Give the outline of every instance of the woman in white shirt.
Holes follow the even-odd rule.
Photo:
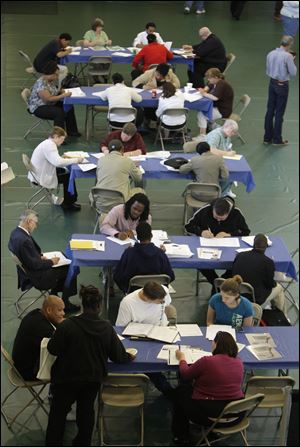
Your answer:
[[[34,150],[31,158],[31,162],[35,169],[35,179],[30,172],[28,175],[29,180],[34,183],[38,181],[40,185],[49,189],[57,189],[58,183],[62,183],[64,188],[64,198],[61,205],[64,210],[77,211],[81,209],[80,205],[76,203],[77,197],[76,185],[74,183],[74,196],[68,192],[68,188],[70,173],[63,168],[71,164],[82,163],[83,158],[74,158],[70,159],[59,157],[58,148],[64,141],[67,135],[64,129],[57,126],[55,126],[51,132],[48,139],[40,143]],[[52,195],[53,203],[55,204],[59,204],[56,196]]]
[[[180,91],[176,91],[176,87],[170,82],[165,82],[162,86],[162,94],[159,99],[158,106],[156,111],[156,115],[159,119],[163,113],[167,109],[184,109],[184,94]],[[164,116],[162,119],[163,124],[167,125],[171,130],[180,127],[186,122],[186,116],[183,112],[182,115],[170,116]]]

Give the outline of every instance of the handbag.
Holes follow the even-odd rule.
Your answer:
[[[42,380],[49,380],[50,382],[51,376],[51,368],[57,357],[49,353],[47,346],[50,339],[51,338],[43,338],[41,342],[40,349],[40,357],[39,370],[37,374],[37,379]]]
[[[273,309],[267,309],[263,310],[261,321],[261,326],[291,326],[291,324],[287,319],[283,312],[277,308]]]
[[[164,164],[171,167],[175,169],[179,169],[181,166],[189,162],[188,161],[188,160],[182,157],[176,157],[178,158],[173,158],[164,162]]]
[[[73,75],[72,73],[68,73],[66,77],[62,80],[61,87],[61,88],[65,89],[66,88],[73,88],[80,87],[81,85],[77,76]]]

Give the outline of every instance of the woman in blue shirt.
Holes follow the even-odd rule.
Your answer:
[[[252,303],[246,298],[240,295],[239,286],[242,282],[242,279],[240,275],[236,275],[232,278],[229,278],[224,281],[221,286],[221,293],[214,294],[209,301],[207,316],[207,326],[214,324],[219,324],[230,325],[235,328],[250,326],[252,326],[253,314],[253,310]]]

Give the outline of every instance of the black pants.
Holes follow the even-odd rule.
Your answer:
[[[69,172],[62,168],[56,168],[56,172],[59,184],[63,184],[64,192],[64,199],[63,204],[68,205],[75,203],[77,199],[77,192],[75,182],[74,183],[74,195],[68,192],[68,189],[70,174]]]
[[[246,1],[231,1],[230,3],[230,7],[231,13],[233,18],[238,19],[240,18],[242,12],[245,5]]]
[[[141,68],[137,68],[131,71],[131,76],[132,80],[134,80],[138,77],[143,74],[143,70]]]
[[[214,285],[214,280],[219,277],[218,276],[215,271],[216,270],[208,269],[200,269],[200,271],[202,274],[208,281],[213,287]],[[231,270],[227,270],[220,276],[223,278],[229,278],[232,276],[232,272]],[[216,293],[216,290],[214,290],[213,293]]]
[[[40,118],[48,120],[54,120],[54,126],[58,126],[64,129],[66,124],[66,130],[68,134],[73,134],[78,132],[76,120],[73,106],[67,106],[71,108],[67,111],[69,112],[64,112],[63,103],[60,101],[55,104],[51,105],[44,105],[39,107],[34,111],[34,115]]]
[[[90,447],[94,424],[94,402],[100,387],[99,383],[65,383],[57,385],[57,383],[50,388],[53,395],[50,411],[46,435],[46,446],[62,446],[65,427],[66,417],[72,405],[76,400],[77,405],[76,414],[76,423],[78,428],[78,432],[71,445],[86,446]]]
[[[77,278],[75,277],[73,278],[68,287],[65,287],[65,282],[68,272],[69,266],[60,266],[62,267],[51,268],[47,270],[40,272],[29,273],[28,275],[34,286],[42,290],[42,289],[46,290],[51,289],[51,294],[56,295],[58,292],[62,292],[62,299],[67,305],[69,297],[77,294]]]
[[[144,109],[144,115],[146,120],[148,120],[157,121],[157,117],[155,112],[156,112],[157,109],[156,108],[146,107]]]
[[[144,117],[144,113],[143,108],[139,107],[136,108],[137,111],[135,123],[136,127],[140,127],[143,122]],[[120,127],[126,124],[126,122],[120,122],[110,121],[110,124],[114,125],[112,126],[116,126]]]

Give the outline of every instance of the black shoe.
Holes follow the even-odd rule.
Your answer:
[[[62,209],[65,211],[80,211],[81,209],[81,205],[76,203],[70,204],[63,204],[65,203],[61,204]]]
[[[65,305],[64,312],[67,313],[74,313],[80,311],[81,307],[77,305],[75,305],[69,302],[68,301]]]
[[[173,443],[173,445],[178,445],[183,446],[181,445],[186,446],[191,445],[189,440],[187,439],[180,438],[174,437],[172,441]]]
[[[282,141],[278,143],[276,142],[274,143],[273,141],[272,145],[275,146],[283,146],[288,144],[288,140],[282,140]]]
[[[74,132],[72,133],[68,133],[68,136],[75,137],[80,137],[82,134],[78,132]]]

